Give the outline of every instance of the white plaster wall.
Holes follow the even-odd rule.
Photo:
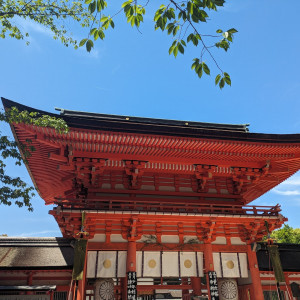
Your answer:
[[[120,234],[111,234],[110,238],[112,243],[117,242],[127,242],[127,240],[123,239],[122,235]]]
[[[217,237],[215,241],[213,242],[212,243],[212,244],[225,245],[227,244],[226,239],[225,237]]]
[[[161,242],[164,243],[179,243],[179,236],[175,235],[162,235],[161,238]]]
[[[106,235],[104,234],[95,234],[94,238],[89,241],[92,242],[105,242],[106,240]]]
[[[246,245],[246,243],[242,241],[239,237],[231,237],[231,244],[234,245]]]

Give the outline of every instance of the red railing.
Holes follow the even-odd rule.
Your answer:
[[[90,209],[112,211],[127,211],[150,212],[188,213],[195,214],[219,214],[242,215],[252,215],[257,216],[262,215],[273,216],[277,216],[281,210],[280,205],[272,206],[253,206],[249,205],[216,203],[208,204],[210,203],[183,202],[168,200],[162,200],[158,201],[151,199],[146,199],[141,200],[113,199],[115,200],[85,200],[85,203],[73,200],[71,203],[68,201],[57,204],[63,204],[64,207],[68,207],[74,209]]]

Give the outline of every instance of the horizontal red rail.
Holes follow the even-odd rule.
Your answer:
[[[280,205],[272,206],[255,206],[236,204],[215,203],[211,204],[207,203],[197,203],[170,201],[157,201],[145,198],[145,199],[136,201],[127,199],[103,200],[71,200],[57,201],[57,204],[66,208],[79,209],[90,209],[112,211],[128,211],[151,212],[163,212],[182,213],[221,214],[244,215],[259,215],[278,216],[281,210]]]

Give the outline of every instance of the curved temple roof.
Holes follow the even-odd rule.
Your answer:
[[[181,201],[221,201],[234,201],[244,204],[252,201],[292,175],[300,168],[300,134],[270,134],[248,133],[248,125],[232,125],[155,119],[108,115],[73,111],[60,109],[61,116],[67,123],[70,129],[69,134],[60,134],[49,128],[42,128],[21,124],[11,126],[16,138],[21,142],[31,139],[36,150],[29,159],[28,169],[35,184],[47,204],[58,201],[75,201],[83,195],[91,199],[101,199],[109,195],[115,198],[121,194],[129,197],[134,194],[146,197],[161,195],[165,197],[181,197]],[[20,110],[37,111],[43,114],[59,117],[59,115],[36,110],[9,100],[1,98],[5,109],[15,106]]]

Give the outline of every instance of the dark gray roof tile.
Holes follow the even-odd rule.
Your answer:
[[[14,238],[0,237],[0,269],[15,268],[40,268],[55,269],[66,268],[71,269],[73,265],[73,255],[74,251],[70,240],[59,238]]]

